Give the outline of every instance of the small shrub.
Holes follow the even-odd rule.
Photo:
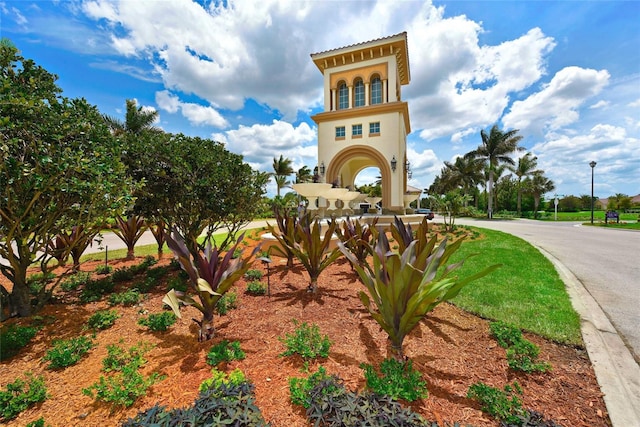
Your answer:
[[[413,401],[427,397],[428,393],[426,386],[419,371],[413,369],[412,360],[403,363],[391,358],[382,361],[380,367],[381,375],[370,365],[364,363],[359,366],[364,370],[364,375],[366,379],[367,387],[375,393],[396,399],[400,398],[409,401]]]
[[[539,347],[530,341],[523,339],[507,349],[506,354],[508,364],[511,369],[522,371],[527,373],[538,372],[548,372],[551,368],[550,364],[544,362],[536,363],[539,353]]]
[[[147,270],[146,274],[148,278],[156,279],[156,280],[160,279],[165,276],[168,272],[168,267],[164,266]]]
[[[311,399],[311,391],[319,382],[330,378],[324,367],[320,366],[315,373],[310,374],[307,378],[289,378],[289,386],[290,396],[292,403],[303,406],[305,408],[309,408],[312,402]]]
[[[176,322],[176,317],[174,313],[166,311],[161,313],[155,313],[151,314],[147,317],[139,318],[138,323],[139,325],[148,327],[151,331],[158,332],[163,332],[165,331]]]
[[[249,294],[254,295],[265,295],[266,293],[266,286],[262,283],[258,281],[252,281],[247,284],[247,288],[246,292]]]
[[[107,377],[101,376],[97,382],[87,388],[81,390],[83,394],[100,401],[107,402],[115,406],[129,407],[133,405],[138,397],[146,395],[147,389],[163,378],[157,373],[152,374],[146,378],[138,372],[138,366],[133,362],[122,367],[121,372],[113,376]]]
[[[149,343],[140,342],[136,346],[132,346],[127,350],[115,344],[107,345],[107,355],[103,360],[103,371],[107,372],[116,371],[121,371],[123,366],[130,365],[134,365],[138,367],[142,366],[146,361],[144,358],[144,354],[148,352],[153,346]]]
[[[292,320],[296,328],[292,334],[286,334],[284,338],[278,338],[286,346],[287,350],[280,355],[283,356],[289,356],[297,353],[305,359],[311,359],[319,357],[328,358],[331,342],[327,335],[321,336],[317,325],[310,326],[305,322],[299,325],[297,321]]]
[[[27,373],[27,389],[25,389],[25,381],[17,378],[13,383],[7,384],[4,390],[0,390],[0,419],[7,421],[17,417],[20,413],[37,403],[42,402],[48,397],[45,384],[44,377],[40,376],[34,378],[31,373]]]
[[[136,289],[128,289],[126,291],[109,295],[108,301],[111,306],[115,305],[132,306],[140,302],[141,298],[140,292]]]
[[[214,366],[222,362],[228,362],[234,360],[243,360],[246,356],[240,347],[240,343],[237,341],[230,342],[226,340],[223,340],[211,348],[207,355],[207,364]]]
[[[250,280],[251,281],[258,281],[262,279],[263,275],[262,271],[257,269],[249,269],[245,274],[246,279]]]
[[[102,330],[110,328],[120,316],[116,310],[101,310],[96,312],[90,316],[87,322],[88,327],[92,329]]]
[[[164,407],[157,405],[124,422],[122,427],[137,427],[155,425],[166,426],[171,425],[214,426],[221,425],[220,419],[229,425],[252,427],[266,427],[271,425],[265,422],[259,409],[255,404],[255,399],[252,383],[245,381],[239,384],[223,383],[217,388],[207,388],[199,393],[198,397],[192,406],[187,408],[179,408],[166,411]]]
[[[504,391],[487,385],[481,382],[471,385],[467,393],[467,397],[476,400],[481,406],[482,411],[487,413],[497,419],[506,423],[520,425],[520,417],[524,415],[525,411],[523,408],[521,399],[517,395],[522,395],[522,390],[517,382],[513,382],[513,386],[507,385],[504,387]]]
[[[0,360],[8,359],[16,354],[31,341],[36,334],[38,330],[36,327],[21,326],[13,324],[5,328],[0,329]]]
[[[157,279],[153,277],[146,277],[143,281],[139,281],[134,285],[134,289],[138,290],[141,293],[147,293],[149,292],[157,286]],[[153,270],[148,270],[151,271]]]
[[[111,276],[98,280],[91,280],[86,283],[84,288],[80,296],[80,301],[84,303],[93,302],[100,300],[102,296],[113,292],[115,285],[113,280]]]
[[[348,425],[355,426],[385,427],[390,426],[421,427],[437,427],[438,423],[431,423],[425,420],[418,414],[409,409],[403,407],[391,397],[379,395],[367,392],[360,394],[351,392],[346,389],[338,377],[332,376],[317,382],[310,392],[310,404],[306,412],[308,420],[316,425],[336,427]]]
[[[57,340],[53,342],[53,348],[49,349],[42,359],[49,362],[48,368],[53,369],[64,368],[75,364],[91,350],[95,345],[91,339],[85,336],[63,340]]]
[[[100,264],[95,268],[95,272],[100,275],[105,275],[109,274],[113,271],[113,267],[107,264]]]
[[[113,281],[116,283],[118,283],[132,280],[133,279],[135,275],[131,269],[127,268],[119,268],[115,270],[111,276]]]
[[[230,310],[237,308],[237,295],[233,292],[226,292],[219,300],[216,306],[216,310],[219,315],[224,315]]]
[[[186,292],[188,289],[188,282],[184,278],[179,275],[178,276],[171,278],[168,282],[167,287],[167,291],[170,291],[172,289],[177,290],[175,291]]]
[[[68,278],[61,282],[60,286],[62,290],[66,292],[70,292],[76,290],[81,286],[85,286],[87,282],[91,281],[91,273],[79,271],[74,274],[68,277]]]
[[[218,389],[224,385],[238,385],[247,382],[246,376],[244,374],[240,369],[236,369],[231,372],[228,375],[214,367],[211,372],[212,376],[211,378],[206,379],[200,384],[199,389],[200,392],[211,389],[214,390]]]
[[[26,427],[50,427],[50,426],[45,424],[45,421],[43,417],[40,417],[39,419],[32,421],[26,424]]]
[[[500,321],[496,322],[491,322],[490,327],[491,335],[496,339],[498,343],[501,347],[506,348],[513,345],[522,340],[522,335],[521,330],[513,326]]]

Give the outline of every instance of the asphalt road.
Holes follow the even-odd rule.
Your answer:
[[[640,232],[631,230],[583,226],[578,223],[566,222],[544,222],[529,220],[485,220],[457,219],[456,224],[469,225],[501,231],[517,236],[538,247],[542,248],[556,258],[572,272],[596,301],[608,318],[631,353],[636,362],[640,363]]]

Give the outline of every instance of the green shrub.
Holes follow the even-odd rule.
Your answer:
[[[240,347],[240,343],[237,341],[230,342],[226,340],[223,340],[211,348],[207,355],[207,364],[214,366],[222,362],[228,362],[234,360],[243,360],[246,356]]]
[[[180,275],[175,276],[177,277],[172,277],[168,282],[167,287],[167,291],[170,291],[172,289],[177,290],[175,291],[186,292],[188,289],[188,284],[187,279],[186,279]]]
[[[265,295],[266,293],[266,287],[262,282],[256,281],[252,281],[247,284],[247,288],[246,292],[249,294],[254,295]]]
[[[119,268],[115,270],[111,276],[113,281],[116,283],[118,283],[132,280],[133,279],[135,275],[133,271],[131,269],[127,268]]]
[[[38,330],[36,327],[31,327],[16,325],[14,324],[7,327],[0,329],[0,360],[8,359],[16,354],[31,341],[36,334]]]
[[[332,376],[319,380],[309,392],[310,398],[310,404],[306,412],[307,418],[316,425],[337,427],[346,425],[355,426],[385,427],[390,426],[421,427],[437,427],[438,423],[431,423],[425,420],[418,414],[407,408],[403,408],[399,403],[389,396],[383,396],[367,392],[360,394],[347,391],[339,378]]]
[[[330,378],[324,367],[320,366],[315,373],[310,374],[307,378],[289,378],[289,386],[290,396],[292,403],[303,406],[305,408],[309,408],[312,402],[311,397],[311,391],[319,382]]]
[[[263,276],[263,274],[261,270],[255,269],[249,269],[245,274],[246,279],[250,280],[251,281],[259,281]]]
[[[133,346],[126,350],[123,348],[115,344],[107,345],[107,355],[103,360],[103,371],[108,372],[122,370],[122,367],[128,365],[134,365],[138,367],[142,366],[146,361],[144,358],[144,354],[148,352],[153,346],[148,343],[141,342],[134,346]]]
[[[82,390],[83,394],[100,401],[107,402],[115,406],[129,407],[132,406],[137,398],[145,395],[148,388],[163,378],[158,373],[154,373],[146,378],[138,372],[138,366],[134,363],[129,363],[122,368],[120,373],[109,377],[101,376],[97,382]]]
[[[163,407],[158,405],[138,414],[135,418],[129,419],[122,424],[123,427],[162,426],[214,426],[221,425],[221,419],[228,425],[250,427],[265,427],[271,425],[264,421],[260,409],[256,406],[253,386],[250,382],[246,381],[239,384],[229,383],[223,383],[217,388],[207,388],[199,393],[198,397],[192,406],[187,408],[179,408],[168,411]]]
[[[120,316],[116,310],[99,310],[89,317],[87,324],[89,328],[93,329],[102,330],[110,328]]]
[[[413,368],[411,359],[404,363],[398,361],[392,358],[382,360],[380,367],[381,375],[370,365],[362,363],[360,366],[364,371],[364,375],[366,379],[367,387],[375,393],[396,399],[400,398],[409,401],[414,401],[428,396],[426,384],[422,379],[421,373]]]
[[[168,312],[154,313],[151,314],[147,317],[139,318],[138,323],[139,325],[148,327],[151,331],[158,332],[163,332],[165,331],[176,322],[176,317],[174,313],[166,311]]]
[[[281,356],[289,356],[297,353],[305,359],[311,359],[319,357],[328,358],[331,342],[327,335],[321,336],[317,325],[309,325],[305,322],[299,325],[297,320],[292,320],[296,328],[292,334],[286,334],[284,338],[279,337],[280,341],[286,345],[286,352],[281,353]]]
[[[76,364],[80,359],[86,355],[91,348],[95,345],[91,339],[85,336],[63,340],[57,340],[53,342],[53,348],[49,349],[42,359],[49,362],[48,368],[52,369],[63,368]]]
[[[506,348],[519,342],[522,338],[522,332],[516,327],[508,324],[501,321],[491,322],[489,326],[490,326],[491,335],[496,339],[498,343],[501,347]]]
[[[237,296],[234,292],[228,291],[220,298],[216,306],[216,310],[219,315],[224,315],[230,310],[237,308]]]
[[[115,305],[132,306],[138,303],[141,299],[140,292],[136,289],[128,289],[126,291],[109,295],[108,301],[111,306]]]
[[[26,373],[28,384],[25,390],[25,381],[17,378],[13,383],[7,384],[4,390],[0,390],[0,419],[7,421],[12,419],[31,406],[37,403],[42,402],[48,397],[43,375],[34,378],[31,373]]]
[[[50,427],[50,426],[45,424],[45,421],[43,417],[40,417],[39,419],[32,421],[26,424],[26,427]]]
[[[112,280],[112,276],[108,276],[99,280],[91,280],[86,283],[82,292],[80,296],[80,301],[84,303],[93,302],[100,300],[102,296],[113,292],[115,285],[114,281]]]
[[[506,354],[508,364],[511,369],[522,371],[527,373],[536,372],[548,372],[551,368],[550,364],[544,362],[536,363],[539,353],[539,347],[530,341],[523,339],[507,349]]]
[[[107,264],[100,264],[95,268],[95,272],[100,275],[105,275],[109,274],[113,271],[113,267]]]
[[[85,286],[87,282],[91,281],[91,273],[79,271],[74,274],[68,277],[68,278],[61,282],[60,286],[63,291],[68,292],[76,290],[81,286]]]
[[[521,421],[520,417],[524,415],[525,411],[523,408],[521,399],[517,395],[522,395],[522,390],[518,383],[514,381],[513,386],[505,385],[504,391],[487,385],[479,381],[468,388],[467,397],[475,400],[480,404],[482,411],[501,421],[511,424],[521,425]]]
[[[157,285],[157,279],[153,277],[146,277],[144,280],[136,282],[136,284],[132,287],[137,290],[141,293],[147,293],[154,289]],[[148,270],[151,271],[153,270]]]
[[[156,279],[156,280],[160,279],[165,276],[168,272],[169,271],[168,267],[164,266],[147,270],[146,274],[148,278]]]
[[[214,367],[211,372],[212,376],[211,378],[206,379],[200,384],[199,389],[200,392],[210,389],[214,390],[218,389],[224,385],[238,385],[247,382],[246,376],[244,374],[240,369],[235,369],[230,373],[228,375]]]

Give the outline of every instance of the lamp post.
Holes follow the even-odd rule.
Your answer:
[[[588,164],[591,168],[591,220],[591,224],[593,224],[594,220],[594,169],[597,163],[594,161],[592,161]]]

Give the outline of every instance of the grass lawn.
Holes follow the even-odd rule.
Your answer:
[[[578,212],[557,212],[557,221],[571,221],[590,222],[591,218],[591,211],[582,211]],[[620,213],[620,221],[631,221],[636,222],[639,217],[639,213]],[[594,211],[594,222],[602,222],[604,226],[605,215],[605,211],[600,210],[598,211]],[[541,220],[548,221],[555,221],[555,216],[554,212],[550,212],[542,217]]]
[[[482,229],[486,238],[464,243],[451,261],[455,261],[475,253],[479,255],[469,258],[459,270],[460,277],[464,277],[495,263],[504,264],[501,268],[465,287],[453,301],[458,306],[468,311],[486,318],[505,321],[518,327],[562,343],[582,345],[579,316],[573,309],[564,284],[552,264],[538,251],[524,240],[502,232]]]

